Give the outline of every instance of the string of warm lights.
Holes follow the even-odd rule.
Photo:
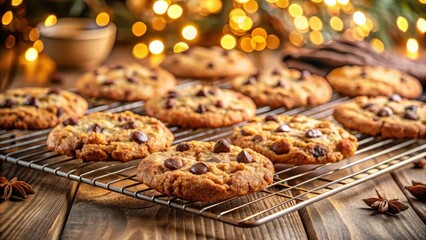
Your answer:
[[[373,48],[379,52],[383,52],[386,44],[376,34],[379,27],[376,19],[372,18],[367,10],[360,9],[355,5],[355,1],[347,0],[301,0],[297,1],[281,0],[266,0],[262,1],[246,0],[223,1],[217,0],[190,0],[186,1],[176,0],[155,0],[146,2],[139,6],[128,4],[129,9],[134,8],[136,12],[146,8],[141,17],[132,24],[131,31],[135,38],[139,39],[132,49],[133,56],[139,59],[154,55],[164,54],[165,49],[171,49],[177,53],[187,50],[190,46],[199,44],[203,30],[202,22],[209,21],[209,17],[221,15],[226,17],[226,21],[222,26],[217,44],[226,49],[238,48],[246,52],[259,51],[278,48],[283,40],[299,47],[309,44],[319,45],[331,39],[336,33],[350,40],[360,41],[368,38]],[[12,9],[3,13],[1,18],[2,28],[11,31],[22,31],[24,40],[31,43],[25,54],[26,61],[34,61],[43,50],[44,46],[37,28],[26,25],[22,27],[22,17],[14,10],[21,6],[24,0],[11,0]],[[395,27],[406,36],[405,48],[409,57],[417,58],[420,45],[418,39],[423,39],[426,31],[426,19],[419,17],[414,26],[410,26],[408,19],[403,16],[398,16],[395,20]],[[284,20],[288,35],[279,37],[266,26],[263,17],[267,13],[266,9],[277,12]],[[96,14],[95,21],[101,27],[108,25],[115,18],[112,9],[102,9]],[[17,41],[15,34],[10,34],[6,39],[5,44],[6,48],[13,48]],[[47,15],[44,22],[45,27],[54,26],[57,22],[57,17],[53,15]],[[173,37],[171,41],[164,36],[167,33],[176,33],[180,36]],[[426,4],[426,0],[417,0],[421,4]],[[365,1],[356,1],[357,4]],[[416,34],[412,33],[414,28]],[[20,25],[20,29],[15,28]]]

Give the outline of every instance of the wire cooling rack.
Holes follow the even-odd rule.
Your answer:
[[[137,181],[135,174],[138,160],[123,163],[113,162],[83,162],[82,160],[56,154],[47,149],[46,142],[50,129],[45,130],[33,131],[14,130],[10,131],[0,130],[0,160],[77,181],[165,206],[181,210],[237,226],[244,227],[255,227],[300,209],[356,185],[422,158],[426,156],[426,145],[424,140],[398,140],[367,136],[357,133],[352,133],[359,139],[359,148],[355,156],[337,163],[318,165],[277,165],[273,183],[260,192],[234,198],[211,204],[186,201],[161,194]],[[262,116],[273,114],[284,114],[289,115],[302,114],[316,118],[333,121],[332,114],[334,107],[350,98],[334,94],[331,102],[312,108],[297,108],[288,111],[282,108],[274,109],[264,107],[257,109],[257,115]],[[234,126],[210,129],[185,129],[169,126],[175,137],[174,144],[188,140],[213,141],[229,137]],[[145,114],[143,102],[124,103],[120,102],[96,103],[91,106],[90,112],[102,111],[113,112],[119,112],[129,110],[139,114]],[[195,84],[193,82],[187,82],[179,87]]]

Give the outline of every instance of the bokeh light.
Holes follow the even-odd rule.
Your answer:
[[[374,50],[380,53],[382,53],[384,50],[384,45],[382,41],[376,38],[373,38],[370,42],[370,43]]]
[[[337,3],[337,1],[335,0],[324,0],[324,3],[329,6],[332,7],[336,5]]]
[[[270,49],[276,49],[280,46],[280,42],[279,38],[275,35],[271,34],[272,35],[268,35],[266,39],[267,47]]]
[[[3,25],[7,25],[10,24],[13,19],[13,13],[11,11],[7,11],[2,17],[2,23]]]
[[[140,59],[144,58],[148,55],[149,51],[148,50],[148,46],[146,44],[142,43],[137,43],[133,48],[132,53],[134,57]]]
[[[146,24],[142,23],[144,22],[139,21],[137,22],[135,22],[132,26],[132,33],[136,36],[141,36],[146,33],[147,28]]]
[[[35,48],[31,47],[27,49],[25,53],[25,59],[30,62],[35,61],[38,57],[38,52]]]
[[[317,45],[321,45],[324,41],[324,39],[322,33],[319,31],[312,31],[309,35],[310,40],[313,44]]]
[[[323,27],[323,25],[321,19],[316,16],[312,16],[314,17],[309,18],[309,25],[312,30],[320,31]]]
[[[338,31],[342,31],[344,27],[343,21],[338,17],[337,16],[333,16],[330,20],[330,25],[333,30]]]
[[[198,32],[195,26],[191,25],[187,25],[189,26],[185,26],[182,30],[182,36],[187,40],[194,40],[197,36]]]
[[[256,1],[252,0],[249,1],[243,4],[243,7],[245,11],[249,13],[253,13],[257,11],[258,9],[258,3]]]
[[[425,33],[426,31],[426,20],[423,18],[419,18],[416,24],[417,28],[421,33]]]
[[[353,20],[356,24],[361,25],[365,24],[366,22],[366,16],[364,15],[365,14],[359,11],[356,11],[353,16]]]
[[[98,14],[96,18],[96,23],[97,25],[102,27],[108,25],[110,21],[110,17],[106,12],[102,12]]]
[[[162,41],[160,40],[154,40],[149,43],[149,49],[151,53],[156,54],[161,54],[164,50],[164,45]]]
[[[167,1],[163,0],[160,0],[156,1],[153,5],[153,11],[157,14],[161,15],[165,13],[166,13],[167,10],[169,5]]]
[[[401,32],[406,32],[408,29],[408,23],[407,19],[401,16],[399,16],[396,21],[397,26],[399,30],[403,31]]]
[[[16,40],[15,36],[11,35],[9,35],[6,39],[5,43],[5,47],[7,48],[11,48],[15,46],[16,42]]]
[[[54,15],[50,15],[45,19],[44,24],[47,27],[54,26],[57,22],[57,17]]]
[[[167,11],[167,15],[172,19],[176,19],[180,17],[182,15],[183,11],[182,7],[181,6],[177,4],[174,4],[170,6]]]
[[[227,34],[222,37],[220,42],[222,47],[229,50],[235,48],[236,44],[236,40],[235,37],[229,34]]]
[[[179,42],[175,44],[173,49],[175,53],[179,53],[184,51],[188,49],[189,49],[189,47],[187,43],[183,42]]]
[[[40,40],[36,40],[33,44],[33,46],[39,53],[43,51],[44,47],[44,45],[42,41]]]
[[[157,17],[154,17],[151,23],[154,30],[159,31],[163,30],[166,26],[166,19],[165,21],[164,17],[160,16],[155,16]]]
[[[419,45],[417,40],[413,38],[411,38],[407,40],[407,49],[408,51],[413,53],[418,52],[419,48]]]
[[[22,0],[12,0],[11,5],[14,6],[19,6],[22,2]]]
[[[289,6],[288,10],[291,16],[295,17],[300,16],[304,15],[303,14],[303,10],[301,6],[296,3],[294,3]]]
[[[294,19],[294,24],[297,29],[301,31],[306,31],[308,29],[309,25],[307,18],[304,16],[299,16]]]
[[[291,31],[293,32],[290,32],[289,37],[290,42],[294,45],[299,47],[303,45],[305,40],[304,39],[303,35],[299,32],[295,31]]]

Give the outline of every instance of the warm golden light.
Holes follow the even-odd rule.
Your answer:
[[[96,18],[96,23],[97,25],[102,27],[108,25],[110,21],[110,17],[106,12],[102,12],[98,14]]]
[[[206,2],[204,2],[204,3],[207,10],[211,13],[218,13],[222,8],[222,1],[220,0],[210,0]]]
[[[406,46],[408,51],[413,53],[418,52],[419,48],[419,45],[416,39],[412,38],[411,38],[407,40],[407,44]]]
[[[235,23],[237,28],[236,30],[242,30],[246,31],[250,29],[253,25],[253,22],[251,18],[247,16],[242,16],[240,17],[234,17],[233,19]],[[231,27],[233,26],[232,24]]]
[[[256,1],[252,0],[249,1],[245,3],[244,3],[243,7],[245,11],[249,13],[253,13],[257,11],[258,9],[258,3]]]
[[[195,26],[189,25],[187,26],[185,26],[182,30],[182,36],[187,40],[194,40],[197,36],[198,32]]]
[[[322,33],[319,31],[312,31],[309,36],[311,42],[316,45],[321,45],[324,41]]]
[[[137,22],[135,22],[132,26],[132,33],[136,36],[141,36],[146,32],[147,28],[147,27],[143,22],[139,21]]]
[[[349,3],[349,0],[338,0],[338,1],[340,4],[345,5]]]
[[[167,11],[167,15],[172,19],[176,19],[180,17],[182,15],[183,11],[182,7],[180,5],[174,4],[170,6]]]
[[[240,17],[246,16],[246,14],[243,9],[239,8],[235,8],[231,10],[229,14],[229,17],[231,20],[236,22],[236,20]]]
[[[275,3],[278,7],[283,8],[285,8],[289,6],[289,1],[287,0],[279,0]]]
[[[337,4],[336,0],[324,0],[324,3],[327,5],[332,7],[336,5]]]
[[[353,16],[353,20],[356,24],[361,25],[365,24],[366,22],[366,16],[364,15],[365,14],[359,11],[356,11]]]
[[[251,38],[246,36],[247,37],[242,37],[240,40],[240,48],[245,52],[252,52],[254,49],[251,44]]]
[[[266,46],[266,39],[261,36],[258,35],[254,37],[251,40],[251,45],[254,49],[254,50],[258,51],[262,51]]]
[[[221,45],[224,49],[228,49],[229,50],[235,48],[236,44],[236,40],[235,37],[229,34],[224,35],[221,39]]]
[[[422,18],[419,18],[416,25],[418,30],[422,33],[425,33],[426,31],[426,20]]]
[[[166,20],[161,16],[157,16],[155,17],[154,17],[151,23],[154,30],[160,31],[163,30],[166,26]]]
[[[373,38],[370,42],[371,45],[374,50],[380,53],[382,53],[383,52],[385,47],[384,46],[383,42],[380,40],[376,38]]]
[[[167,10],[169,5],[167,1],[161,0],[156,1],[153,5],[153,10],[156,14],[160,14],[160,15],[164,14]]]
[[[13,13],[11,11],[7,11],[3,16],[2,19],[2,23],[3,25],[7,25],[10,24],[13,19]]]
[[[426,4],[426,0],[419,0],[420,3],[425,4]]]
[[[187,43],[183,42],[179,42],[175,44],[173,49],[175,53],[179,53],[184,51],[188,49],[189,49],[189,47]]]
[[[299,30],[307,30],[309,26],[309,24],[307,18],[304,16],[299,16],[294,19],[294,23],[295,27]]]
[[[14,6],[19,6],[22,2],[22,0],[12,0],[11,5]]]
[[[406,32],[408,29],[408,23],[407,19],[401,16],[399,16],[396,21],[397,26],[402,32]]]
[[[264,37],[262,38],[266,38],[267,37],[267,33],[265,29],[261,28],[254,28],[251,34],[252,38],[253,37],[258,35]]]
[[[55,25],[57,22],[57,17],[54,15],[50,15],[45,19],[44,24],[47,28],[48,27]]]
[[[241,4],[249,2],[249,0],[237,0],[235,1]]]
[[[33,28],[29,33],[29,40],[32,41],[37,41],[35,40],[39,39],[40,34],[39,33],[38,29],[37,28]]]
[[[30,62],[35,61],[38,57],[38,52],[35,48],[31,47],[27,49],[25,53],[25,59]]]
[[[322,21],[316,16],[312,16],[314,17],[309,18],[309,25],[312,30],[320,31],[323,27]]]
[[[280,46],[280,42],[279,38],[275,35],[271,35],[273,34],[269,35],[268,35],[266,39],[267,47],[270,49],[276,49]]]
[[[9,35],[6,39],[5,44],[6,48],[10,48],[14,47],[16,43],[16,39],[13,35]]]
[[[304,15],[303,14],[303,10],[301,6],[296,3],[294,3],[289,6],[288,10],[291,16],[295,17],[300,16]]]
[[[149,43],[149,49],[151,53],[156,54],[161,54],[164,50],[164,45],[162,41],[158,40],[154,40]]]
[[[343,22],[339,17],[333,16],[330,20],[330,26],[331,26],[333,30],[338,31],[342,31],[344,26]]]
[[[148,50],[148,46],[146,44],[142,43],[137,43],[133,48],[132,53],[134,57],[140,59],[144,58],[148,55],[149,51]]]
[[[44,45],[42,41],[40,40],[36,40],[33,44],[33,46],[38,52],[39,53],[43,51],[44,47]]]
[[[304,44],[304,40],[303,35],[299,32],[295,31],[291,31],[289,35],[289,39],[292,44],[296,46],[302,46]]]

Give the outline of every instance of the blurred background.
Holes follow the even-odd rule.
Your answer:
[[[0,0],[1,33],[0,38],[0,55],[1,81],[0,89],[4,89],[19,66],[25,68],[25,74],[35,79],[49,78],[55,72],[58,65],[71,67],[92,68],[102,63],[111,51],[112,46],[128,46],[122,50],[132,55],[135,60],[145,59],[157,65],[167,52],[181,52],[195,45],[211,46],[218,45],[226,49],[237,49],[249,53],[253,53],[271,50],[289,52],[326,46],[333,39],[337,38],[369,45],[375,53],[362,53],[374,56],[390,50],[413,60],[421,58],[425,41],[426,23],[426,0],[376,0],[231,0],[227,1],[215,0],[108,0]],[[84,54],[92,56],[96,55],[99,59],[90,59],[73,55]],[[353,52],[354,49],[343,48],[338,51],[343,53]],[[342,56],[335,61],[344,61]],[[359,47],[361,53],[366,49]]]

